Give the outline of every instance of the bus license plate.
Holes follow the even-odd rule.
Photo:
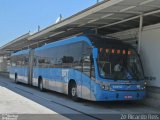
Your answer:
[[[129,96],[124,96],[125,99],[132,99],[132,96],[128,95]]]

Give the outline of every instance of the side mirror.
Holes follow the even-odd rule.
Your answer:
[[[97,48],[93,48],[92,51],[94,60],[95,59],[98,57],[98,49]]]

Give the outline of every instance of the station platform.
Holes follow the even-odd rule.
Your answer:
[[[141,102],[122,102],[124,101],[118,102],[94,102],[83,100],[76,102],[73,101],[66,95],[51,91],[41,92],[40,92],[38,88],[31,86],[19,83],[20,84],[15,84],[12,79],[7,78],[6,74],[2,74],[4,75],[0,75],[0,119],[1,120],[1,115],[2,113],[2,117],[7,114],[19,115],[24,119],[22,120],[32,120],[35,116],[36,118],[34,119],[43,120],[45,116],[46,120],[54,119],[59,120],[66,120],[70,119],[75,120],[80,120],[83,118],[89,120],[105,120],[107,116],[113,120],[117,120],[120,119],[122,114],[128,114],[126,115],[135,114],[140,114],[144,115],[149,114],[159,115],[160,108],[149,105],[147,105]],[[154,100],[152,104],[156,102]],[[32,116],[32,118],[28,119],[28,118]],[[39,117],[41,118],[37,118],[37,115]],[[46,119],[47,117],[50,119]]]

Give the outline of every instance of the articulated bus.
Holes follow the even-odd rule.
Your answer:
[[[50,43],[41,47],[33,49],[23,50],[12,54],[11,57],[10,78],[16,82],[20,82],[35,86],[36,86],[42,91],[46,89],[51,90],[69,95],[73,100],[78,100],[78,98],[94,101],[106,101],[141,100],[145,98],[145,82],[143,70],[140,58],[138,54],[134,48],[130,45],[114,38],[89,35],[84,35],[82,36],[78,36],[71,38]]]

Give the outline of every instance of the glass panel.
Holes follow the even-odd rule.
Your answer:
[[[16,66],[21,67],[28,66],[29,62],[29,56],[27,55],[17,55],[15,56],[11,56],[11,66]]]
[[[88,44],[84,42],[83,45],[83,73],[90,77],[95,77],[95,73],[94,70],[95,72],[94,66],[92,53],[92,49]],[[100,52],[101,51],[104,49],[100,48]]]
[[[11,65],[12,67],[16,66],[17,57],[13,56],[11,58]]]
[[[35,59],[37,59],[37,58],[41,60],[42,58],[44,63],[43,66],[44,67],[65,68],[73,68],[78,70],[82,70],[82,42],[78,42],[78,43],[69,44],[55,47],[53,48],[46,49],[38,51],[35,52]],[[42,67],[41,62],[40,60],[38,64],[41,68]],[[47,65],[45,64],[49,64]],[[50,64],[50,67],[49,65]]]
[[[126,48],[127,49],[118,48],[114,47],[116,48],[111,47],[113,48],[107,48],[102,50],[102,48],[99,48],[99,55],[98,59],[99,73],[102,78],[115,79],[115,80],[120,79],[118,80],[136,79],[134,80],[144,79],[142,67],[138,56],[135,50],[134,49]]]
[[[70,68],[75,69],[79,71],[82,71],[82,65],[83,67],[83,71],[86,75],[90,76],[90,75],[94,76],[94,66],[93,61],[91,56],[92,50],[86,42],[78,42],[76,43],[68,44],[60,46],[54,47],[55,48],[44,49],[39,51],[35,51],[34,66],[44,67],[61,68]],[[92,70],[91,68],[92,66]]]

